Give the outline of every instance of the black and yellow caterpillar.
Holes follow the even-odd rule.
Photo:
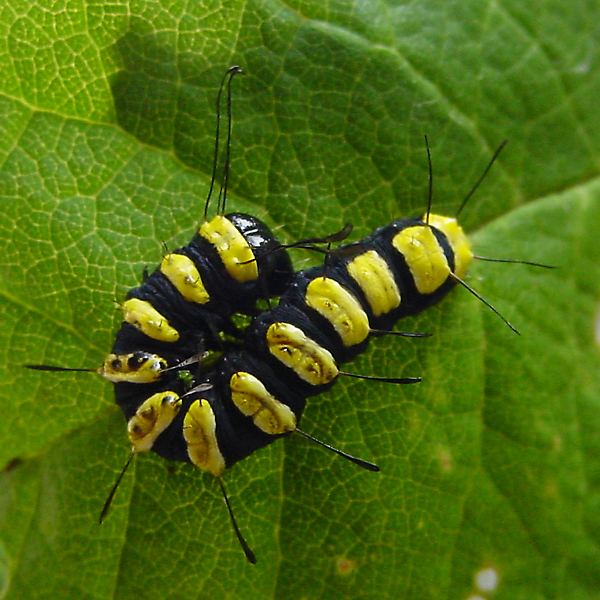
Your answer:
[[[335,449],[298,428],[308,398],[326,392],[344,372],[339,369],[365,350],[371,336],[389,333],[400,318],[417,314],[440,301],[458,282],[473,291],[463,280],[474,257],[469,241],[456,219],[427,213],[417,218],[396,220],[355,243],[344,245],[327,253],[323,265],[294,273],[287,251],[259,219],[242,213],[223,214],[230,155],[226,156],[219,216],[203,223],[188,245],[167,254],[157,269],[127,294],[123,307],[124,320],[110,353],[97,372],[114,384],[116,402],[125,414],[132,452],[104,506],[100,519],[104,519],[121,479],[134,455],[150,449],[166,459],[191,463],[218,478],[237,536],[250,562],[256,559],[239,531],[220,477],[224,470],[277,439],[298,432],[369,470],[378,471],[378,466]],[[222,333],[240,335],[230,319],[237,312],[254,316],[240,341],[224,346]],[[301,246],[339,241],[347,234],[347,227],[335,235],[298,242]],[[222,82],[229,85],[228,111],[231,130],[231,79],[240,69],[232,66]],[[257,301],[281,296],[279,304],[259,313]],[[209,366],[202,362],[205,349],[221,353]],[[384,379],[393,383],[416,383],[419,378]],[[78,370],[44,365],[29,366],[46,370]],[[476,189],[498,154],[500,147],[472,192]]]
[[[175,378],[172,370],[162,372],[154,390],[116,383],[116,400],[128,420],[128,432],[133,454],[150,449],[166,459],[190,462],[218,478],[238,538],[249,560],[254,563],[255,558],[236,525],[220,476],[225,469],[279,438],[298,432],[368,470],[377,471],[378,466],[331,447],[298,428],[308,398],[327,391],[341,375],[351,375],[340,370],[342,364],[350,362],[367,348],[370,336],[389,333],[400,318],[420,313],[440,301],[457,283],[465,286],[515,330],[498,312],[465,283],[464,278],[471,262],[475,257],[468,239],[456,218],[432,214],[428,207],[427,213],[417,218],[401,219],[379,228],[358,242],[344,245],[328,253],[323,265],[297,272],[281,296],[279,303],[252,319],[241,345],[226,352],[208,370],[198,369],[191,388]],[[459,209],[459,213],[502,149],[501,145],[482,176]],[[382,379],[394,383],[416,383],[418,378]]]
[[[158,269],[128,295],[124,308],[126,316],[112,350],[99,372],[115,384],[115,399],[125,415],[132,452],[101,512],[102,521],[133,455],[150,450],[169,460],[189,462],[218,478],[236,533],[250,563],[256,559],[238,529],[220,476],[224,470],[275,440],[297,432],[321,444],[366,469],[377,471],[376,465],[334,449],[298,428],[308,398],[325,392],[344,374],[339,368],[365,350],[372,335],[388,334],[400,318],[420,313],[441,300],[457,283],[467,286],[463,279],[474,256],[468,239],[455,218],[436,215],[429,211],[421,217],[396,220],[360,240],[328,252],[324,264],[292,274],[285,248],[263,229],[260,244],[228,243],[225,254],[201,232],[235,227],[236,216],[218,218],[204,225],[188,246],[167,255]],[[206,303],[195,299],[200,272],[211,252],[221,263],[208,261],[209,267],[233,280],[225,298],[242,289],[248,294],[229,304],[243,310],[262,298],[261,268],[276,279],[268,287],[269,295],[282,291],[279,303],[253,317],[241,341],[228,348],[209,366],[204,366],[199,349],[218,341],[218,334],[227,324],[227,311],[205,311],[212,292],[199,295]],[[236,267],[260,267],[245,282],[232,276],[227,265]],[[416,383],[419,378],[398,378],[385,380],[395,383]],[[134,318],[126,314],[131,304],[138,305]],[[199,271],[190,276],[189,262]],[[317,241],[336,240],[335,235]],[[197,322],[190,315],[203,315]],[[182,256],[186,267],[178,267]]]
[[[327,260],[327,264],[299,272],[282,296],[279,305],[265,311],[251,321],[242,348],[224,354],[208,375],[198,382],[208,388],[197,397],[196,393],[187,395],[173,424],[176,432],[156,439],[151,448],[164,457],[190,461],[206,471],[219,475],[224,469],[278,438],[295,431],[308,397],[320,394],[329,388],[340,374],[339,366],[352,360],[366,348],[371,332],[388,330],[403,316],[417,314],[441,299],[465,273],[472,256],[468,240],[454,219],[430,215],[427,222],[424,218],[399,220],[377,230],[357,244],[342,247]],[[117,401],[127,413],[131,413],[117,389]],[[158,419],[162,412],[158,406],[156,413]]]
[[[149,386],[116,383],[116,400],[128,419],[128,432],[133,454],[150,449],[166,459],[190,462],[218,478],[225,469],[279,438],[296,431],[315,440],[298,428],[308,398],[329,389],[341,373],[339,365],[351,361],[366,348],[371,334],[389,330],[401,317],[417,314],[438,301],[464,276],[473,257],[468,239],[455,219],[430,214],[419,218],[398,220],[376,230],[358,243],[342,246],[330,254],[323,265],[298,272],[281,297],[279,304],[254,318],[247,329],[242,347],[225,352],[208,371],[200,374],[190,391],[168,371],[163,374],[169,380],[158,384],[148,396]],[[377,466],[327,446],[366,469],[378,470]],[[234,520],[234,527],[249,560],[254,563],[254,556],[243,539]],[[408,378],[390,380],[397,383],[412,383],[420,380]]]

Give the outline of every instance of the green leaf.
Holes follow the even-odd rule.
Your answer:
[[[598,349],[600,166],[600,50],[596,6],[584,0],[491,3],[426,0],[417,3],[236,1],[186,3],[173,0],[38,2],[14,0],[0,11],[0,190],[0,394],[3,410],[0,429],[0,596],[10,599],[356,598],[451,599],[587,599],[600,596],[600,357]],[[189,465],[169,463],[153,455],[139,457],[121,485],[109,518],[99,527],[100,508],[128,454],[123,419],[113,402],[111,387],[94,375],[27,372],[22,364],[41,363],[95,368],[109,351],[120,319],[114,304],[160,259],[163,246],[185,245],[201,218],[212,163],[215,95],[221,76],[230,64],[240,64],[247,75],[234,81],[234,144],[229,206],[265,218],[285,241],[329,233],[352,221],[357,239],[394,218],[424,210],[428,183],[424,133],[429,137],[433,159],[435,212],[453,215],[502,139],[510,142],[461,218],[479,255],[550,263],[555,269],[478,262],[467,281],[522,332],[518,337],[464,288],[417,319],[406,319],[398,329],[434,333],[429,339],[377,339],[348,371],[385,376],[423,376],[419,386],[397,386],[350,380],[308,403],[302,428],[327,442],[378,464],[382,473],[365,473],[295,435],[244,460],[225,477],[237,519],[260,562],[248,565],[235,539],[215,481]],[[298,269],[318,259],[297,254]]]

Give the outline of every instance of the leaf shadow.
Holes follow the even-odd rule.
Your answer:
[[[113,96],[117,122],[122,128],[142,143],[172,153],[187,166],[210,173],[213,148],[215,108],[214,103],[216,91],[223,74],[223,66],[211,66],[201,56],[177,51],[174,40],[168,40],[164,33],[128,30],[114,45],[113,50],[122,69],[112,77],[110,83]]]

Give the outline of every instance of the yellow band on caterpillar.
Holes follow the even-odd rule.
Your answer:
[[[216,419],[210,403],[204,398],[193,402],[184,418],[183,429],[183,435],[187,444],[188,454],[192,463],[203,470],[217,476],[221,474],[225,468],[225,460],[219,448],[216,433]]]
[[[347,290],[335,280],[325,277],[317,277],[308,284],[305,298],[307,305],[314,309],[331,323],[346,347],[352,346],[360,343],[368,337],[370,329],[368,317],[357,299]]]
[[[269,327],[266,337],[270,353],[296,373],[301,379],[314,386],[323,385],[333,380],[339,373],[336,363],[331,353],[306,335],[301,329],[288,323],[276,322]]]
[[[142,403],[128,423],[127,427],[129,439],[133,446],[132,451],[136,453],[150,450],[159,435],[170,425],[180,409],[182,401],[174,392],[167,391],[153,395]]]
[[[205,304],[209,302],[210,298],[201,278],[201,276],[192,260],[187,256],[179,254],[168,254],[163,259],[160,266],[161,271],[179,292],[185,300],[199,304]]]
[[[350,261],[347,265],[348,272],[362,290],[375,317],[388,313],[399,306],[401,302],[401,296],[393,274],[385,260],[375,250],[369,250]]]
[[[243,414],[250,416],[257,427],[266,433],[272,435],[282,434],[296,429],[296,418],[292,410],[269,393],[261,381],[251,374],[246,372],[236,372],[231,376],[230,385],[232,401]]]
[[[179,334],[168,322],[149,302],[135,298],[131,298],[123,303],[122,307],[124,314],[124,320],[139,329],[148,336],[159,341],[168,342],[176,342],[179,338]]]
[[[258,266],[253,252],[248,243],[236,227],[225,216],[217,216],[212,221],[203,223],[198,233],[215,247],[229,275],[237,281],[241,283],[258,279]]]
[[[408,266],[418,292],[422,294],[430,294],[440,288],[447,279],[450,273],[450,268],[443,250],[430,227],[425,225],[415,225],[402,230],[393,237],[392,244],[395,249],[402,254]]]

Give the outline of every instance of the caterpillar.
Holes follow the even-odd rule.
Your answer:
[[[211,368],[199,373],[195,387],[182,393],[182,386],[165,385],[141,402],[116,385],[116,400],[128,419],[128,432],[133,454],[150,449],[166,459],[188,462],[217,477],[238,539],[249,561],[254,563],[256,558],[237,527],[221,478],[223,471],[268,444],[296,432],[322,445],[367,470],[379,471],[376,465],[333,448],[298,427],[308,398],[326,392],[341,375],[370,378],[341,371],[340,366],[364,352],[371,336],[389,334],[412,335],[390,331],[399,319],[419,313],[438,302],[457,284],[465,286],[502,318],[516,332],[515,328],[465,283],[464,278],[474,256],[469,240],[455,218],[431,214],[431,186],[428,209],[425,214],[415,218],[400,219],[378,229],[358,242],[344,245],[328,253],[322,265],[298,272],[281,296],[279,303],[254,317],[246,330],[243,344],[223,354]],[[418,383],[419,378],[373,378],[392,383]],[[502,149],[503,144],[494,155],[477,186]]]
[[[308,398],[329,390],[340,375],[376,379],[392,383],[418,383],[419,378],[380,378],[342,372],[339,368],[365,350],[371,337],[388,334],[416,336],[390,330],[400,318],[419,313],[440,301],[457,283],[462,285],[500,314],[463,281],[474,255],[457,218],[504,146],[500,146],[453,218],[431,214],[432,178],[430,157],[430,186],[427,213],[416,218],[396,220],[357,242],[326,251],[324,264],[294,274],[286,248],[340,242],[349,234],[349,227],[324,238],[310,238],[284,247],[260,219],[240,213],[225,214],[231,132],[231,81],[240,67],[228,69],[217,97],[217,130],[212,180],[205,207],[205,220],[188,245],[166,254],[158,268],[127,294],[123,307],[124,321],[116,336],[113,349],[97,372],[115,385],[115,400],[125,415],[132,451],[101,510],[100,521],[104,520],[120,482],[136,453],[151,450],[167,459],[191,463],[217,477],[237,537],[250,563],[257,561],[237,526],[221,477],[224,470],[275,440],[297,432],[365,469],[377,472],[378,466],[331,447],[298,427]],[[217,218],[206,220],[215,178],[218,153],[220,95],[227,85],[229,128]],[[237,311],[253,316],[241,342],[224,345],[222,332],[240,335],[230,319]],[[259,313],[256,302],[281,295],[279,304]],[[212,365],[202,363],[205,349],[223,353]],[[44,365],[27,365],[31,368],[49,371],[91,371]]]

